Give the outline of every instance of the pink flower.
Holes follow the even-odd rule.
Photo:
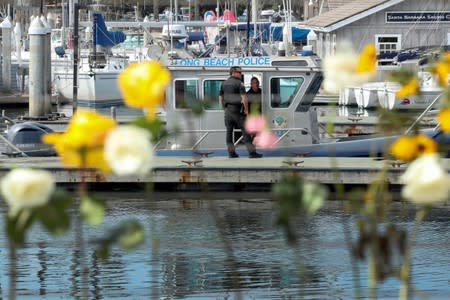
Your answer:
[[[254,141],[257,146],[263,148],[269,148],[274,146],[278,139],[278,138],[275,134],[270,131],[264,130],[255,136]]]
[[[245,129],[248,133],[252,134],[256,134],[261,132],[265,129],[266,125],[266,121],[264,117],[261,115],[250,115],[246,117],[245,125]]]

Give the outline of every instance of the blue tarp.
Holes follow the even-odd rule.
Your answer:
[[[108,31],[102,15],[99,13],[94,13],[94,31],[93,29],[94,35],[94,39],[95,45],[100,45],[104,47],[111,47],[121,43],[125,41],[126,36],[123,32],[119,31]]]
[[[282,25],[278,26],[279,25],[273,26],[275,25],[271,24],[268,26],[264,26],[264,30],[262,35],[263,39],[267,41],[270,40],[270,35],[272,36],[272,40],[275,41],[282,41],[283,39],[283,27]],[[292,29],[292,41],[295,42],[300,42],[305,41],[307,40],[307,36],[310,31],[310,29],[300,28],[293,26]]]
[[[188,40],[189,42],[198,41],[204,41],[204,32],[200,32],[200,31],[198,32],[187,32],[188,36]]]

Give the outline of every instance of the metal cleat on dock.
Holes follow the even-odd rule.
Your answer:
[[[195,156],[204,157],[206,158],[214,152],[212,151],[202,151],[197,150],[193,151],[193,152]]]
[[[308,156],[311,152],[292,152],[292,156],[295,157],[304,157]]]
[[[23,156],[23,152],[1,152],[1,154],[9,157],[18,157]]]
[[[359,116],[348,116],[348,120],[352,121],[353,122],[358,122],[362,120],[363,118]]]
[[[283,163],[284,163],[292,167],[292,166],[297,167],[302,163],[304,162],[303,160],[301,161],[283,161]]]
[[[398,168],[403,165],[407,163],[408,162],[397,160],[393,160],[389,161],[389,162],[393,168]]]
[[[181,161],[189,166],[195,166],[197,167],[202,165],[198,165],[202,163],[202,160],[183,160]]]

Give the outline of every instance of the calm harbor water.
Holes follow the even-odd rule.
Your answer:
[[[154,193],[151,199],[139,192],[114,192],[100,195],[107,200],[108,211],[104,224],[97,227],[84,226],[85,251],[82,256],[73,231],[62,237],[51,237],[38,226],[34,226],[28,236],[26,247],[17,250],[17,299],[81,299],[83,294],[83,261],[87,268],[88,299],[240,299],[329,299],[353,299],[356,293],[351,268],[349,252],[344,240],[343,223],[349,224],[354,241],[356,236],[354,217],[343,210],[341,201],[329,201],[315,217],[298,219],[295,225],[300,238],[297,245],[289,245],[281,228],[275,225],[277,206],[268,193],[219,193],[211,194],[189,193],[182,195],[174,193]],[[445,205],[434,209],[421,226],[413,247],[412,281],[415,287],[431,299],[450,299],[450,282],[448,244],[450,237],[450,205]],[[138,218],[145,228],[147,241],[136,250],[126,253],[114,247],[107,261],[96,257],[91,241],[101,236],[107,229],[129,218]],[[5,203],[0,201],[0,266],[0,299],[8,299],[8,267],[10,263],[4,233]],[[412,229],[416,208],[396,202],[390,213],[390,219],[397,225],[408,230]],[[388,279],[380,284],[377,292],[379,299],[398,299],[398,279]],[[362,298],[367,298],[367,262],[359,263]],[[233,272],[224,247],[224,240],[229,241],[237,267],[237,272]],[[419,299],[416,293],[412,299]],[[218,220],[222,222],[218,228]]]

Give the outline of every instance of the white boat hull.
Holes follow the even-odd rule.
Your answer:
[[[122,97],[117,85],[117,77],[124,68],[126,64],[126,60],[120,59],[110,59],[106,65],[102,68],[89,68],[89,64],[85,61],[81,63],[78,73],[77,105],[92,107],[106,107],[115,106],[123,104]],[[73,100],[73,66],[67,64],[63,66],[59,66],[54,69],[53,74],[56,89],[61,98],[70,102]]]
[[[422,90],[420,95],[416,95],[403,98],[399,98],[396,94],[397,90],[382,89],[378,91],[378,95],[380,106],[385,109],[389,109],[389,110],[402,108],[419,109],[424,109],[428,107],[442,92],[440,89]],[[437,100],[433,106],[437,106],[439,102]]]
[[[339,104],[342,105],[350,106],[351,105],[356,105],[355,90],[355,88],[353,87],[347,87],[342,91],[340,93]]]
[[[117,72],[111,73],[84,73],[78,74],[77,104],[84,106],[95,107],[104,107],[118,105],[123,103],[121,95],[117,85],[117,78],[118,74]],[[73,99],[73,73],[55,73],[55,82],[58,93],[65,99],[72,101]]]

